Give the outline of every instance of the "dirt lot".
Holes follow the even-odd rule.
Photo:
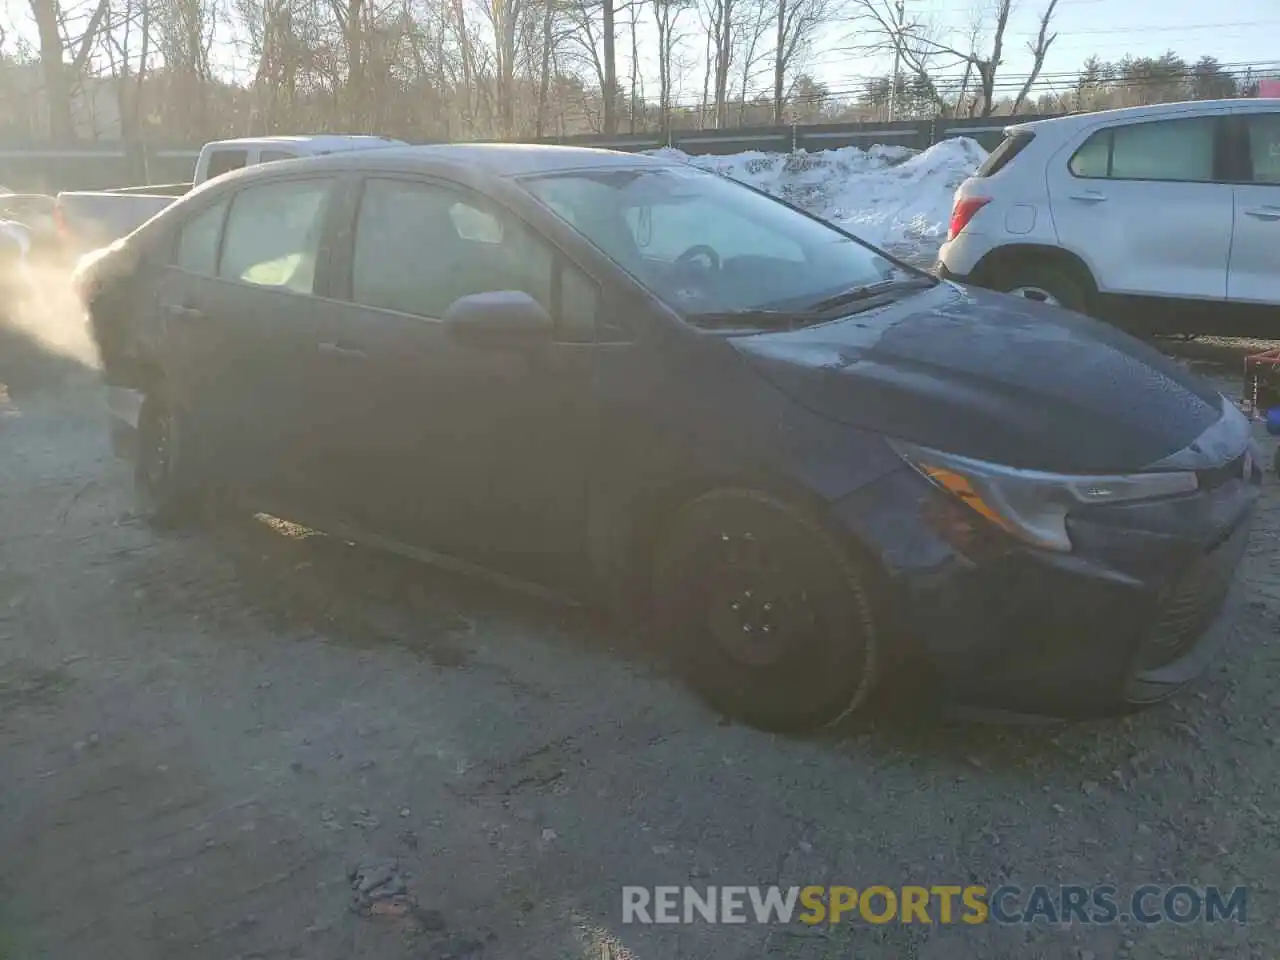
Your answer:
[[[131,516],[127,470],[109,455],[97,388],[84,383],[3,408],[0,434],[0,958],[34,958],[610,958],[1110,958],[1117,957],[1274,958],[1280,849],[1280,490],[1270,484],[1232,604],[1236,624],[1221,666],[1173,703],[1134,718],[1077,726],[999,727],[963,724],[912,705],[820,738],[794,742],[718,722],[629,641],[579,614],[540,606],[287,526],[250,520],[195,534],[159,534]],[[622,884],[1104,883],[1248,884],[1248,924],[1081,927],[915,926],[622,926]],[[407,916],[367,916],[354,909],[350,870],[389,859],[418,908]]]

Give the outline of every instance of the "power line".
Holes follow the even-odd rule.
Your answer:
[[[1223,30],[1275,25],[1280,24],[1280,19],[1233,22],[1214,24],[1189,24],[1162,26],[1153,26],[1135,25],[1094,30],[1072,30],[1070,36],[1100,36],[1118,34],[1125,34],[1131,36],[1152,33],[1209,30]],[[1034,37],[1035,33],[1021,34],[1021,36]]]
[[[1191,69],[1167,76],[1097,78],[1097,89],[1117,91],[1140,91],[1146,89],[1162,89],[1182,83],[1194,82],[1197,78]],[[814,103],[844,100],[865,96],[870,83],[888,81],[888,76],[864,77],[861,85],[843,87],[809,95],[793,96],[788,100],[793,103]],[[963,77],[933,78],[933,89],[940,96],[955,95],[963,90],[976,94],[981,93],[981,85],[971,80],[966,84]],[[1075,91],[1084,81],[1086,76],[1082,73],[1041,76],[1033,87],[1060,87],[1067,91]],[[1027,79],[1027,75],[998,78],[992,87],[993,95],[1014,93],[1021,90]],[[1250,68],[1231,71],[1225,70],[1211,78],[1219,80],[1231,79],[1236,84],[1258,78]],[[701,100],[672,103],[674,107],[689,108],[702,106]],[[1264,61],[1251,66],[1275,66]]]

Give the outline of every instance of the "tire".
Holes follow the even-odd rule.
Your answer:
[[[202,489],[194,470],[188,436],[184,428],[184,420],[175,404],[168,402],[161,391],[151,391],[144,399],[139,414],[134,463],[134,487],[140,513],[157,526],[170,527],[183,525],[199,518],[202,502]]]
[[[1083,284],[1072,272],[1060,267],[1045,263],[1015,261],[1000,270],[998,278],[998,289],[1011,295],[1046,303],[1085,313],[1089,312],[1090,298]]]
[[[706,702],[728,716],[769,731],[802,732],[836,722],[866,703],[877,679],[878,643],[862,572],[847,550],[804,512],[766,494],[744,489],[721,489],[700,496],[678,511],[654,552],[653,595],[655,619],[688,683]]]

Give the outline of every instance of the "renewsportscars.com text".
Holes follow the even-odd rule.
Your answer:
[[[861,889],[849,886],[691,886],[623,887],[622,923],[663,924],[786,924],[796,922],[810,925],[861,922],[872,924],[1092,924],[1137,923],[1141,924],[1247,922],[1248,888],[1199,887],[1187,885],[1141,885],[1125,891],[1114,885],[967,886],[947,885],[869,886]]]

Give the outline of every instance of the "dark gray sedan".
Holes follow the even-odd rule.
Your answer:
[[[1135,340],[1074,313],[937,281],[826,223],[740,184],[667,160],[593,150],[506,145],[395,148],[272,164],[211,181],[78,269],[111,384],[139,391],[137,486],[159,520],[183,517],[210,487],[231,488],[253,506],[346,536],[549,591],[644,603],[701,693],[722,709],[768,728],[797,728],[830,721],[864,704],[890,663],[931,667],[957,694],[1024,711],[1071,715],[1129,708],[1164,697],[1200,672],[1216,651],[1214,626],[1257,501],[1256,456],[1244,418],[1211,386]]]

